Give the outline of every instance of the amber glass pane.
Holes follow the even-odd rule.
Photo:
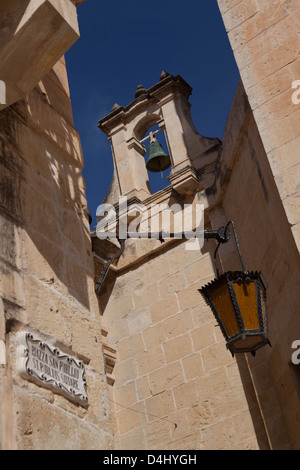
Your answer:
[[[234,282],[233,285],[239,307],[241,314],[244,323],[245,329],[249,330],[254,329],[259,329],[258,315],[257,308],[255,281],[245,282]]]
[[[219,316],[229,338],[234,334],[239,332],[239,329],[235,315],[227,285],[224,281],[224,284],[220,284],[209,289],[209,293],[212,302],[214,306],[217,311]]]

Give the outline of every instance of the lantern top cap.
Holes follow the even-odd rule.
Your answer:
[[[204,286],[200,289],[199,290],[200,293],[203,289],[207,289],[212,286],[219,282],[221,283],[225,281],[230,281],[234,282],[245,281],[245,282],[250,281],[260,280],[263,283],[261,276],[261,272],[259,271],[227,271],[221,275],[216,279],[215,279]]]

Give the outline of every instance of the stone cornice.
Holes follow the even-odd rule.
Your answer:
[[[175,76],[167,74],[160,81],[148,89],[145,89],[139,86],[136,94],[136,98],[126,106],[122,106],[115,104],[110,113],[98,121],[98,126],[102,131],[108,135],[113,128],[120,122],[126,123],[126,121],[137,106],[149,106],[149,99],[158,102],[167,97],[168,94],[174,94],[180,87],[180,91],[188,97],[192,93],[192,89],[180,75]]]

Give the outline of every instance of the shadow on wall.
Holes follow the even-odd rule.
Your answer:
[[[4,2],[5,4],[4,6],[5,16],[2,17],[0,21],[0,26],[1,36],[0,43],[4,44],[11,40],[16,31],[23,16],[31,0],[22,0],[22,3],[18,0],[11,0],[8,2]],[[3,13],[0,6],[0,14]]]
[[[83,164],[80,143],[76,132],[72,126],[72,118],[70,111],[69,97],[62,87],[59,77],[52,71],[44,82],[43,92],[37,86],[25,100],[17,103],[1,112],[2,130],[1,197],[1,208],[13,218],[15,223],[25,228],[23,246],[25,257],[25,270],[44,284],[50,285],[62,292],[67,288],[68,293],[79,301],[84,307],[89,308],[88,276],[93,277],[93,268],[90,235],[85,198],[85,184],[81,173]],[[52,96],[61,102],[61,114],[52,108],[51,94],[47,95],[47,88],[51,89],[50,79],[59,91]]]

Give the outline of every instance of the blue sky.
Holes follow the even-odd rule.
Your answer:
[[[108,191],[113,171],[111,148],[106,135],[97,126],[98,120],[109,113],[115,103],[125,106],[134,100],[134,95],[139,83],[147,89],[158,82],[163,69],[173,75],[181,75],[193,89],[190,99],[193,122],[199,134],[209,137],[217,137],[221,140],[239,78],[239,74],[217,4],[217,0],[108,0],[88,0],[78,8],[78,17],[81,37],[66,54],[67,65],[75,125],[81,137],[85,166],[83,173],[86,181],[88,205],[93,218],[92,227],[96,224],[96,210]],[[166,183],[159,174],[154,176],[158,179],[152,181],[152,193]]]

